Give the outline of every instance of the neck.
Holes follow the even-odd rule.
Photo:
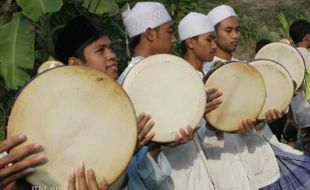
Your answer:
[[[216,56],[227,61],[231,61],[232,57],[232,52],[228,52],[223,50],[219,48],[216,48],[215,53]]]
[[[134,49],[134,51],[133,56],[135,57],[139,56],[146,57],[153,55],[154,55],[150,47],[145,44],[141,43],[139,43]]]
[[[195,69],[201,72],[203,72],[203,64],[204,62],[195,55],[192,51],[188,50],[187,51],[184,56],[184,59],[190,63]]]
[[[303,41],[295,44],[297,46],[295,47],[309,48],[310,46],[310,44]]]

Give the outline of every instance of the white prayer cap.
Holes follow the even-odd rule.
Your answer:
[[[190,12],[192,13],[187,14],[180,22],[178,26],[178,31],[180,40],[182,41],[189,38],[200,35],[206,33],[215,31],[214,30],[214,28],[210,22],[207,16],[203,14],[194,12]]]
[[[223,20],[229,17],[234,16],[238,17],[237,16],[234,10],[231,6],[225,5],[220,5],[211,10],[207,15],[212,25],[214,26]]]
[[[134,37],[140,34],[144,33],[147,28],[155,28],[163,24],[172,20],[168,12],[165,7],[161,3],[153,2],[138,2],[132,9],[125,17],[124,19],[124,23],[127,30],[130,38]]]

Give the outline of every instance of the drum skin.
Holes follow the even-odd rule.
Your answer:
[[[255,57],[255,59],[269,59],[274,61],[282,65],[290,74],[292,78],[296,83],[296,85],[295,90],[299,88],[301,85],[304,79],[305,73],[305,64],[302,56],[298,51],[297,49],[290,45],[286,43],[280,42],[275,42],[266,45],[258,51]]]
[[[255,67],[259,71],[263,78],[265,83],[266,89],[266,100],[263,108],[258,118],[259,119],[266,119],[265,114],[269,109],[276,109],[280,111],[286,111],[290,103],[294,93],[294,86],[293,81],[289,73],[284,67],[277,63],[271,60],[262,59],[260,60],[255,60],[249,63],[251,65]]]
[[[233,63],[226,64],[222,66],[213,72],[206,81],[205,86],[208,89],[212,88],[216,88],[224,94],[221,97],[222,103],[214,110],[206,114],[205,117],[209,124],[215,128],[221,131],[228,132],[234,132],[239,130],[239,126],[242,120],[250,119],[255,120],[261,111],[265,102],[266,94],[265,86],[264,81],[262,77],[258,71],[252,66],[246,63],[242,62],[231,62]]]
[[[12,136],[16,134],[23,133],[28,137],[27,144],[34,143],[42,144],[45,149],[43,154],[48,160],[47,164],[37,168],[34,174],[30,175],[27,179],[33,185],[46,188],[51,187],[56,187],[59,189],[67,189],[67,183],[68,175],[77,169],[81,162],[84,162],[86,168],[93,168],[98,179],[105,177],[108,183],[111,184],[125,172],[135,150],[137,142],[137,130],[136,115],[131,102],[126,94],[120,86],[112,79],[100,71],[86,67],[80,66],[64,66],[49,70],[39,75],[35,78],[21,91],[16,100],[11,112],[8,123],[8,136]]]
[[[151,115],[151,120],[154,121],[154,126],[150,131],[155,133],[153,141],[165,143],[174,141],[176,135],[181,128],[185,128],[189,125],[194,128],[198,125],[203,116],[206,103],[206,94],[202,80],[195,69],[186,61],[176,56],[165,54],[160,54],[148,57],[139,62],[127,75],[124,80],[123,86],[132,101],[137,114],[139,114],[143,112]]]

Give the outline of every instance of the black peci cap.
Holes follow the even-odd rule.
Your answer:
[[[99,23],[95,23],[94,21],[90,19],[85,16],[81,15],[81,16],[76,17],[70,21],[60,33],[56,42],[55,47],[55,51],[56,57],[57,59],[65,64],[67,64],[69,57],[74,56],[77,50],[89,40],[97,36],[101,37],[97,35],[103,33],[103,27],[100,27]]]

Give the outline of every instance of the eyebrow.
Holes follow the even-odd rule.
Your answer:
[[[208,35],[208,38],[215,38],[217,36],[215,34],[211,33]]]
[[[231,29],[240,28],[240,25],[239,25],[235,27],[229,26],[228,26],[223,29],[227,30],[225,29]]]
[[[108,44],[101,44],[95,47],[95,49],[96,51],[101,48],[103,48],[103,49],[112,47],[112,43]]]

